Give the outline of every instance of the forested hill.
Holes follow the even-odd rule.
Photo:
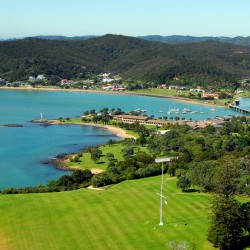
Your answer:
[[[136,38],[117,35],[104,35],[106,36],[92,38],[82,41],[75,40],[71,41],[51,40],[32,38],[17,40],[0,42],[0,77],[10,81],[17,80],[24,80],[33,75],[44,74],[49,79],[56,79],[64,77],[70,78],[83,77],[86,72],[98,73],[107,71],[115,74],[119,74],[127,78],[133,78],[162,83],[169,79],[184,76],[187,78],[205,78],[212,81],[216,80],[225,81],[234,81],[234,79],[250,76],[250,48],[231,44],[212,41],[208,41],[199,43],[179,44],[170,45],[157,42],[152,42]]]

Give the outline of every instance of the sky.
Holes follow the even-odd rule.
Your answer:
[[[0,38],[16,38],[43,35],[53,35],[76,36],[92,35],[119,34],[130,36],[159,35],[165,36],[174,35],[213,36],[226,36],[230,37],[241,36],[250,36],[250,30],[249,26],[250,22],[250,0],[0,0],[0,6],[1,10],[0,19]]]

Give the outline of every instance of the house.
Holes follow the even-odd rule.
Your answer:
[[[69,82],[69,80],[67,79],[62,79],[61,82],[61,84],[65,84]]]
[[[202,98],[214,99],[218,99],[218,97],[219,99],[218,94],[214,93],[205,93],[205,91],[202,95]]]
[[[108,85],[108,86],[103,85],[102,88],[104,90],[113,90],[114,87],[112,85]]]
[[[105,79],[105,78],[109,78],[111,74],[112,73],[105,73],[101,74],[101,77]]]
[[[167,85],[166,84],[162,84],[157,87],[160,89],[167,89]]]
[[[4,86],[6,83],[5,79],[1,79],[0,77],[0,86]]]
[[[204,92],[202,93],[206,92],[202,89],[197,87],[198,88],[193,89],[190,89],[190,92]]]
[[[177,86],[170,85],[168,88],[169,89],[175,89],[173,90],[177,89]]]
[[[197,121],[196,124],[197,126],[195,127],[201,129],[206,127],[207,126],[209,125],[205,122],[203,121]]]
[[[36,79],[36,80],[41,81],[46,80],[46,77],[43,75],[38,75]]]
[[[36,81],[36,78],[33,76],[29,76],[29,81]]]
[[[155,132],[150,133],[152,134],[150,135],[163,135],[170,131],[171,130],[159,130]]]
[[[110,83],[114,81],[114,79],[108,78],[103,78],[102,81],[104,83]]]

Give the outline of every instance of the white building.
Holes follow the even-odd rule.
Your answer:
[[[36,79],[37,80],[46,80],[46,77],[43,75],[38,75]]]
[[[2,86],[6,84],[6,83],[5,79],[1,79],[0,77],[0,85],[2,85]]]

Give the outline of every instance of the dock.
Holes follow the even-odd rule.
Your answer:
[[[229,104],[229,108],[234,109],[236,111],[249,114],[250,113],[250,109],[249,108],[241,107],[240,107],[236,105],[231,104],[230,106]]]

